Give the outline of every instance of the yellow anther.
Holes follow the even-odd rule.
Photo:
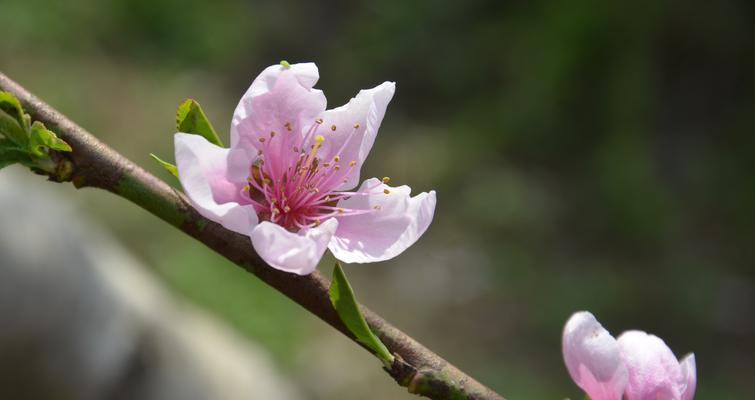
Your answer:
[[[391,178],[387,176],[386,176],[382,178],[382,183],[386,184],[386,183],[390,182]]]
[[[334,156],[333,160],[334,162],[338,162],[340,161],[340,157],[341,156],[338,155]]]
[[[332,196],[328,195],[324,198],[324,201],[330,201],[331,197]]]
[[[321,220],[317,219],[314,221],[314,225],[317,226],[319,226],[321,224]]]
[[[356,161],[354,160],[353,160],[349,162],[349,166],[353,166],[352,167],[356,165]]]
[[[332,131],[336,131],[337,128],[335,124],[333,124],[332,126],[331,124],[331,129]]]
[[[384,194],[390,194],[390,190],[389,189],[385,189],[383,190]]]
[[[273,208],[272,213],[275,214],[279,214],[280,212],[281,211],[277,208]]]
[[[292,129],[291,124],[290,122],[286,122],[284,125],[285,128],[289,131],[293,130]]]
[[[336,171],[340,170],[340,165],[335,165],[334,168],[335,172]]]
[[[288,213],[289,211],[290,213],[291,209],[289,206],[285,206],[284,208],[284,212]]]
[[[244,193],[245,192],[249,192],[251,188],[250,187],[249,185],[245,185],[243,188]]]
[[[321,118],[319,118],[314,121],[318,124],[322,124],[323,123],[323,119]]]
[[[325,139],[322,135],[317,135],[315,138],[315,142],[316,143],[311,146],[311,150],[307,159],[304,164],[302,168],[307,169],[308,169],[315,157],[315,154]]]
[[[327,167],[326,168],[330,166],[331,164],[328,162],[324,163],[323,162],[323,167]]]
[[[276,132],[275,131],[271,131],[270,133],[270,137],[273,138],[276,134]]]
[[[266,139],[264,138],[266,137],[260,137],[258,140],[263,143],[264,143]]]
[[[268,178],[264,178],[263,181],[264,184],[269,185],[271,182],[272,181]]]
[[[342,208],[337,208],[337,212],[339,213],[343,213],[345,210]]]
[[[358,123],[356,123],[353,125],[354,129],[358,129],[360,128],[360,124]]]

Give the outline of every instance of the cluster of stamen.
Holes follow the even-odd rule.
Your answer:
[[[330,217],[345,217],[380,211],[380,205],[369,209],[354,209],[338,207],[338,202],[351,196],[370,195],[386,195],[390,193],[388,189],[372,192],[382,185],[379,183],[363,192],[347,191],[339,192],[335,189],[345,182],[357,164],[357,160],[350,160],[342,167],[340,155],[353,138],[360,124],[353,124],[353,130],[332,158],[324,160],[317,154],[326,138],[317,132],[324,121],[319,117],[303,136],[294,130],[290,122],[284,123],[282,127],[285,131],[280,134],[274,131],[259,137],[258,158],[251,166],[250,173],[243,191],[245,196],[252,204],[261,220],[267,220],[280,225],[291,231],[316,226]],[[334,132],[339,128],[334,124],[328,128]],[[381,183],[386,183],[390,180],[386,176]]]

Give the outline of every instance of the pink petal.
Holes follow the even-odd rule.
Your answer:
[[[280,270],[301,275],[308,275],[314,271],[338,225],[338,221],[334,218],[330,218],[317,227],[298,233],[289,232],[279,225],[266,221],[259,224],[251,233],[252,244],[257,253],[271,266]]]
[[[387,260],[399,254],[415,242],[425,232],[432,220],[436,203],[436,196],[434,191],[420,193],[416,196],[410,197],[411,189],[407,186],[392,188],[382,183],[375,177],[364,182],[358,192],[367,192],[367,188],[373,188],[371,195],[356,195],[339,202],[338,206],[346,209],[375,210],[365,214],[339,217],[339,226],[329,248],[336,258],[348,263],[363,263]],[[383,193],[385,189],[389,190],[389,194]]]
[[[675,400],[680,400],[685,384],[681,368],[675,356],[665,343],[658,337],[639,331],[626,331],[618,339],[622,359],[627,367],[629,378],[626,389],[626,400],[654,400],[658,399]]]
[[[680,361],[680,365],[682,373],[683,390],[681,400],[692,400],[695,394],[697,377],[696,372],[696,362],[694,354],[689,354]]]
[[[384,82],[383,84],[368,90],[362,90],[345,105],[324,112],[322,116],[323,120],[323,136],[327,139],[323,143],[319,154],[328,161],[338,154],[345,164],[352,160],[356,161],[356,165],[347,178],[346,182],[339,186],[336,190],[346,190],[354,188],[359,182],[361,167],[373,144],[387,107],[395,91],[395,82]],[[336,130],[331,130],[334,125]]]
[[[201,136],[182,133],[176,133],[174,137],[175,157],[181,183],[185,192],[198,212],[205,217],[220,224],[229,230],[248,235],[251,230],[258,222],[257,216],[252,206],[243,204],[239,194],[243,186],[230,180],[228,174],[228,159],[237,159],[235,162],[245,162],[238,160],[239,153],[213,145]]]
[[[616,340],[601,325],[590,312],[582,311],[574,314],[569,320],[564,328],[562,346],[564,360],[568,370],[574,382],[588,394],[591,400],[621,400],[627,380],[627,371],[620,357],[619,346]]]
[[[326,100],[323,92],[312,88],[319,78],[317,67],[312,62],[303,64],[294,64],[287,68],[277,65],[266,68],[253,82],[236,107],[231,124],[231,147],[237,147],[240,141],[247,140],[249,145],[259,146],[259,136],[267,136],[271,131],[301,135],[303,128],[311,126],[317,117],[325,110]]]
[[[279,64],[270,66],[263,70],[253,82],[244,97],[248,96],[252,97],[260,95],[270,91],[275,85],[277,79],[283,71],[287,70],[293,73],[297,78],[303,87],[310,89],[316,84],[319,79],[319,72],[315,63],[303,63],[293,64],[287,69]]]

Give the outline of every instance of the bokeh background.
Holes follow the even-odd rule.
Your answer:
[[[694,350],[698,361],[698,399],[737,399],[755,393],[755,48],[755,7],[750,1],[660,1],[608,2],[593,0],[509,2],[503,1],[335,1],[331,2],[156,0],[79,1],[1,0],[0,69],[134,161],[174,184],[172,178],[148,158],[151,151],[171,161],[175,108],[187,96],[198,100],[225,139],[235,103],[261,69],[280,60],[317,62],[330,106],[342,105],[360,89],[395,80],[398,87],[363,175],[392,177],[392,182],[410,184],[415,192],[436,189],[439,200],[434,224],[419,242],[395,260],[346,268],[361,301],[467,372],[511,399],[579,398],[581,394],[568,378],[560,353],[561,327],[574,310],[590,309],[613,334],[636,327],[662,336],[678,356]],[[391,381],[375,359],[279,294],[139,208],[108,194],[61,185],[54,187],[103,224],[176,294],[221,317],[246,337],[267,349],[283,373],[313,399],[414,399]],[[329,275],[333,259],[326,257],[319,268]]]

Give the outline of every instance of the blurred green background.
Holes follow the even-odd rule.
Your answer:
[[[234,106],[257,73],[280,60],[317,62],[330,107],[343,104],[358,91],[392,79],[398,88],[363,175],[389,177],[418,191],[437,190],[439,201],[434,223],[419,243],[391,262],[346,267],[358,296],[370,307],[467,372],[511,399],[580,398],[561,361],[560,337],[563,324],[574,310],[590,309],[613,334],[636,327],[662,336],[678,356],[694,350],[698,361],[698,399],[735,399],[755,392],[755,249],[755,2],[660,1],[606,2],[592,0],[511,2],[499,1],[335,1],[331,2],[156,0],[79,1],[1,0],[0,69],[55,106],[123,154],[168,181],[176,183],[148,158],[151,151],[171,160],[175,107],[186,97],[198,99],[220,132],[227,132]],[[380,370],[378,362],[288,300],[142,210],[108,194],[61,185],[59,192],[83,204],[180,294],[213,311],[272,352],[278,364],[316,399],[412,399]],[[329,275],[333,258],[326,258],[319,267]]]

